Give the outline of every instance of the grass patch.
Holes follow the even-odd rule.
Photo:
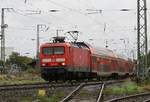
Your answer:
[[[150,91],[150,79],[147,79],[142,81],[143,83],[140,84],[143,88],[145,91]]]
[[[144,90],[149,91],[150,91],[150,84],[148,85],[144,85],[143,88]]]
[[[59,92],[55,94],[51,97],[50,98],[46,96],[40,96],[32,98],[30,97],[26,97],[21,99],[20,102],[35,102],[33,101],[38,102],[57,102],[62,101],[60,100],[64,97],[64,93],[63,92]]]
[[[125,82],[123,85],[119,86],[113,86],[109,88],[105,89],[104,93],[108,95],[111,94],[121,95],[126,94],[130,94],[139,93],[144,91],[143,87],[141,87],[134,83],[130,82]]]
[[[50,102],[48,97],[41,97],[31,98],[28,97],[20,99],[20,102],[31,102],[35,101],[36,102]]]
[[[145,80],[142,82],[146,85],[150,85],[150,79],[146,79],[148,80]]]
[[[42,79],[41,76],[38,75],[26,74],[27,73],[20,75],[22,76],[8,75],[0,75],[0,85],[9,85],[18,84],[33,83],[41,82],[45,82],[46,81]]]
[[[64,92],[58,92],[58,93],[54,95],[51,97],[49,102],[57,102],[61,101],[61,99],[65,96]]]

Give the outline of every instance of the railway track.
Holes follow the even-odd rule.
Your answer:
[[[0,88],[0,102],[19,102],[19,99],[25,97],[37,97],[39,93],[40,90],[43,90],[45,93],[45,95],[51,97],[51,95],[53,95],[58,90],[66,89],[73,90],[74,88],[75,87],[79,85],[79,83],[72,84],[70,83],[36,83],[34,84],[25,84],[9,85],[1,85]],[[13,100],[15,101],[12,101]]]
[[[81,90],[82,89],[87,86],[96,85],[100,85],[100,87],[101,87],[98,95],[97,100],[96,102],[100,102],[100,101],[102,98],[102,94],[105,84],[101,82],[97,82],[93,83],[82,83],[74,90],[61,101],[59,102],[66,102],[71,101],[72,102],[71,99],[72,101],[73,97],[77,95],[77,93],[78,95]]]
[[[74,97],[81,96],[79,94],[82,89],[87,86],[91,86],[94,85],[94,86],[99,88],[95,89],[99,91],[94,93],[98,93],[97,94],[96,98],[94,95],[93,99],[97,99],[92,101],[97,102],[102,102],[103,100],[103,91],[106,85],[114,84],[117,83],[124,82],[124,80],[120,80],[118,81],[114,81],[100,82],[86,83],[82,83],[74,90],[69,94],[62,100],[59,102],[77,102],[75,100],[77,99]],[[83,98],[84,99],[81,98],[81,99],[78,100],[84,100],[86,101],[86,99]],[[87,99],[88,101],[89,97],[87,97]]]
[[[53,83],[55,84],[48,83],[44,82],[46,83],[41,83],[27,84],[22,84],[8,85],[1,85],[0,88],[0,93],[2,91],[6,91],[13,90],[11,91],[15,90],[30,89],[37,89],[44,88],[59,87],[69,87],[78,85],[78,83],[74,84],[66,83],[61,84],[63,83]]]
[[[10,98],[15,97],[22,96],[24,97],[35,96],[35,93],[39,93],[38,92],[39,89],[43,89],[46,90],[46,94],[50,97],[52,96],[48,93],[53,94],[54,90],[56,92],[61,89],[63,91],[67,91],[65,94],[66,97],[59,102],[77,102],[73,100],[79,100],[86,102],[103,102],[104,100],[103,94],[103,90],[109,86],[113,84],[117,85],[121,85],[118,83],[121,83],[125,81],[126,80],[118,80],[116,81],[112,81],[98,82],[90,81],[92,82],[76,83],[43,83],[27,84],[9,85],[4,85],[0,86],[0,101],[3,99],[10,97]],[[145,93],[141,94],[134,95],[118,98],[113,99],[109,100],[107,100],[104,102],[126,102],[126,100],[128,100],[127,102],[149,102],[150,93]],[[91,92],[90,95],[94,93],[94,95],[87,97],[88,96],[80,97],[80,90],[82,93],[83,89],[88,91]],[[136,99],[136,97],[145,97],[140,99],[139,99],[135,101],[134,99]],[[90,97],[92,97],[92,100],[88,101]],[[83,101],[85,100],[87,100],[87,101]],[[143,101],[138,101],[141,100]],[[12,101],[7,101],[10,102]],[[133,99],[134,101],[132,101]],[[92,90],[94,91],[91,91]],[[145,100],[142,100],[143,99]]]
[[[115,98],[104,102],[150,102],[150,92],[146,92],[148,93],[144,93],[132,95],[126,96],[125,97]]]
[[[66,83],[55,83],[43,82],[41,83],[40,81],[39,83],[25,84],[20,84],[6,85],[0,85],[0,91],[15,90],[19,89],[17,90],[21,89],[19,90],[24,89],[31,89],[38,88],[36,89],[40,88],[44,88],[59,87],[67,87],[76,86],[80,84],[80,82]],[[112,82],[113,83],[118,82],[116,83],[121,82],[124,80],[119,80],[121,81],[109,81],[108,84]],[[88,82],[91,83],[98,83],[100,82],[93,81]]]

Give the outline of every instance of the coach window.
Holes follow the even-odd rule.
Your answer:
[[[93,63],[96,63],[97,62],[97,58],[93,56],[92,59],[93,59]]]

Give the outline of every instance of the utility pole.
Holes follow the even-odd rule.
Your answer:
[[[37,40],[35,41],[37,41],[36,45],[37,43],[36,56],[36,64],[37,68],[40,68],[40,59],[39,56],[40,58],[39,53],[40,53],[39,50],[39,43],[40,45],[39,36],[40,28],[41,24],[37,24]]]
[[[5,13],[4,15],[5,10],[14,9],[12,8],[2,8],[1,11],[1,36],[0,34],[1,40],[1,59],[4,63],[3,66],[5,69],[5,28],[9,27],[8,26],[6,23],[5,25],[4,18]]]
[[[137,67],[138,65],[137,70],[137,75],[138,79],[142,79],[141,80],[145,78],[145,72],[148,67],[147,58],[148,47],[147,44],[147,13],[146,0],[137,0],[137,58],[138,56],[137,60],[138,58],[137,65],[138,63]]]
[[[5,33],[4,35],[5,31],[4,20],[4,10],[6,9],[2,8],[1,13],[1,60],[5,62]]]
[[[36,67],[39,68],[40,68],[40,58],[39,53],[40,55],[40,48],[39,50],[40,43],[39,34],[43,26],[45,29],[46,27],[46,25],[42,24],[37,24],[37,38],[36,42],[37,40],[36,44],[37,48],[36,49]],[[46,31],[48,29],[44,30]]]

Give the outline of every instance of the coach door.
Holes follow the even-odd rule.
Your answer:
[[[98,68],[97,63],[97,57],[93,56],[92,57],[92,70],[93,72],[97,72],[97,66]]]
[[[117,60],[112,59],[111,62],[111,69],[115,74],[117,70]]]

